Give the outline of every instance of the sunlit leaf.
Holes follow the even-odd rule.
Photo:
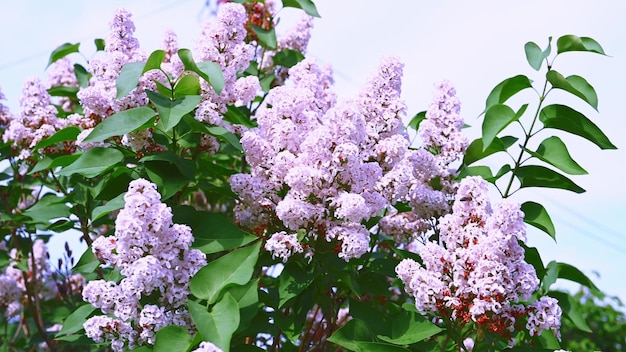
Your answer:
[[[49,66],[60,59],[72,53],[76,53],[80,51],[79,50],[80,43],[70,44],[72,43],[65,43],[55,49],[51,54],[47,66]]]
[[[121,70],[116,80],[116,99],[120,99],[128,94],[137,87],[140,78],[143,72],[145,66],[145,62],[132,62],[124,65]]]
[[[231,252],[209,263],[204,267],[191,279],[190,288],[192,294],[201,299],[206,299],[210,304],[217,300],[219,292],[225,287],[232,284],[242,285],[247,283],[251,278],[259,253],[261,242]]]
[[[224,351],[230,351],[230,341],[240,322],[239,307],[236,300],[227,292],[209,311],[200,305],[192,301],[188,302],[190,313],[198,329],[204,340],[210,341]]]
[[[59,171],[58,174],[62,176],[70,176],[74,174],[79,174],[88,178],[93,178],[105,172],[115,166],[122,163],[124,158],[122,152],[113,148],[96,147],[86,151],[73,163]]]
[[[572,297],[571,294],[563,292],[557,291],[550,291],[548,294],[552,297],[557,299],[561,308],[563,312],[563,315],[570,319],[579,330],[589,333],[593,333],[592,332],[585,320],[583,315],[579,304],[577,300]]]
[[[521,91],[528,88],[532,88],[532,81],[526,76],[522,75],[518,75],[504,80],[494,87],[487,98],[486,103],[485,112],[492,106],[498,104],[502,104],[508,100],[511,97]]]
[[[305,58],[303,54],[296,50],[285,49],[276,53],[272,58],[275,65],[284,66],[282,67],[290,68],[294,66]]]
[[[521,166],[515,170],[515,174],[520,182],[520,188],[535,187],[557,188],[572,191],[576,193],[582,193],[586,191],[566,177],[552,170],[542,166],[533,165]]]
[[[524,218],[524,222],[537,228],[545,232],[549,235],[554,239],[555,239],[556,232],[554,226],[550,217],[545,208],[541,204],[531,201],[527,201],[521,205],[521,210],[525,214]]]
[[[580,98],[597,110],[598,98],[594,88],[582,77],[575,75],[569,76],[566,78],[556,71],[552,70],[546,74],[547,79],[552,85],[555,88],[564,90]]]
[[[265,29],[261,27],[256,25],[252,25],[252,28],[262,46],[270,50],[275,50],[277,47],[277,41],[276,34],[274,28],[269,29]]]
[[[84,142],[99,142],[113,136],[121,136],[139,129],[151,121],[157,114],[151,109],[147,107],[138,107],[131,109],[122,111],[110,116],[95,127],[91,133],[85,138]]]
[[[530,65],[533,69],[538,70],[541,68],[542,63],[545,58],[543,56],[543,52],[537,44],[533,42],[527,42],[524,47],[525,52],[527,60]]]
[[[593,39],[588,37],[579,37],[575,35],[564,35],[557,40],[557,50],[558,54],[571,51],[579,51],[596,53],[606,55],[603,49],[599,43]]]
[[[463,164],[470,165],[475,162],[484,158],[492,154],[505,151],[519,139],[511,136],[504,136],[500,138],[496,137],[493,140],[487,148],[484,148],[483,143],[483,139],[479,138],[471,142],[467,149],[463,160]]]
[[[553,104],[545,107],[541,110],[539,118],[546,128],[552,128],[562,130],[582,137],[592,142],[602,149],[618,149],[597,126],[581,113],[567,106],[563,105]]]
[[[186,95],[174,100],[172,100],[154,91],[146,90],[146,92],[150,100],[154,103],[156,108],[159,113],[159,121],[158,126],[164,131],[169,131],[175,127],[180,121],[184,115],[194,110],[201,100],[201,96],[197,95]]]
[[[196,73],[208,82],[219,96],[224,86],[224,77],[219,65],[213,62],[204,62],[196,63],[190,50],[188,49],[179,49],[178,54],[186,70],[188,70]]]
[[[483,152],[487,149],[499,133],[507,127],[511,123],[519,119],[519,116],[508,105],[498,104],[497,105],[493,105],[486,111],[484,120],[482,126],[482,134]]]
[[[83,304],[75,309],[68,317],[64,320],[62,329],[56,334],[57,337],[75,333],[83,330],[83,325],[91,314],[97,309],[90,304]]]
[[[533,156],[558,168],[562,171],[572,175],[580,175],[587,174],[587,171],[582,168],[578,163],[571,158],[566,146],[558,136],[551,136],[542,141],[538,147],[536,153],[526,148],[523,149]]]
[[[32,149],[38,150],[38,149],[57,144],[58,143],[66,141],[75,141],[80,132],[79,128],[74,126],[70,126],[57,131],[51,136],[43,139]]]
[[[184,352],[188,350],[192,343],[192,338],[187,330],[181,326],[173,325],[168,325],[158,330],[156,334],[154,345],[154,352]]]
[[[284,7],[290,7],[299,8],[303,10],[309,15],[315,17],[320,17],[320,16],[313,1],[311,0],[282,0],[283,6]]]
[[[117,196],[109,201],[105,204],[101,206],[95,207],[92,212],[92,218],[91,216],[92,221],[96,220],[108,214],[113,211],[123,208],[125,204],[124,197],[125,193],[122,193]]]
[[[421,123],[423,121],[426,119],[426,111],[422,111],[418,113],[409,121],[408,126],[414,130],[418,130]]]

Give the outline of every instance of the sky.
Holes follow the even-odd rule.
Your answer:
[[[454,84],[462,104],[461,112],[470,128],[465,129],[471,140],[480,136],[480,115],[484,108],[486,97],[494,86],[506,78],[522,74],[541,84],[544,75],[533,70],[526,61],[523,48],[526,42],[533,41],[543,48],[547,45],[549,36],[556,38],[568,34],[592,37],[602,45],[607,56],[584,53],[565,53],[556,60],[554,68],[566,76],[574,74],[584,77],[595,89],[599,98],[598,112],[563,93],[555,92],[553,102],[568,103],[587,116],[603,130],[619,150],[601,150],[586,140],[546,131],[543,136],[558,135],[566,142],[572,157],[590,173],[570,178],[588,191],[580,194],[559,190],[532,188],[515,193],[514,199],[520,202],[532,200],[543,204],[551,215],[557,231],[556,242],[538,230],[528,228],[528,245],[538,247],[544,263],[554,260],[574,265],[594,280],[601,290],[626,302],[626,226],[621,218],[626,210],[626,189],[623,182],[626,171],[626,128],[622,120],[626,73],[626,2],[619,1],[535,0],[514,3],[494,0],[464,1],[460,0],[426,1],[316,0],[321,18],[316,19],[307,55],[334,67],[335,88],[340,98],[348,98],[358,93],[384,55],[398,56],[405,63],[402,94],[407,104],[408,117],[428,108],[434,83],[445,79]],[[170,27],[178,34],[181,47],[192,47],[200,32],[200,22],[211,17],[202,0],[69,1],[17,1],[0,0],[3,10],[0,14],[2,53],[0,57],[0,86],[8,101],[2,102],[16,112],[22,84],[29,77],[43,75],[51,50],[66,42],[81,42],[81,51],[86,56],[72,55],[73,59],[82,62],[95,52],[93,39],[106,37],[109,22],[116,8],[124,7],[132,12],[141,46],[148,52],[159,48],[165,30]],[[295,23],[301,12],[286,8],[280,14],[279,33]],[[528,90],[519,102],[534,102],[532,92]],[[572,290],[578,287],[558,281],[557,286]]]

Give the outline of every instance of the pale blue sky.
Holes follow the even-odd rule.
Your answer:
[[[594,281],[606,292],[626,300],[626,278],[622,267],[626,265],[626,226],[621,218],[626,210],[626,192],[623,182],[625,172],[626,150],[623,104],[626,78],[626,3],[621,1],[550,1],[532,0],[510,5],[500,1],[414,1],[316,0],[322,18],[316,20],[308,54],[322,62],[333,64],[339,97],[355,95],[384,55],[397,55],[406,63],[402,95],[407,100],[409,116],[427,108],[434,82],[449,79],[457,88],[466,122],[474,127],[467,130],[472,138],[478,137],[480,122],[476,117],[483,111],[485,99],[492,87],[507,77],[524,74],[539,82],[543,77],[527,65],[522,46],[528,41],[534,41],[544,47],[549,36],[556,38],[565,34],[593,37],[601,43],[609,57],[583,53],[567,53],[558,59],[554,68],[565,75],[577,74],[586,78],[595,88],[599,97],[599,113],[584,105],[574,105],[602,128],[619,150],[602,151],[584,139],[566,137],[572,156],[591,174],[572,178],[588,192],[580,195],[563,191],[532,189],[517,194],[519,202],[531,199],[543,203],[551,214],[557,229],[557,245],[543,233],[529,229],[529,244],[539,248],[545,263],[553,259],[575,265],[588,275],[597,272],[602,276]],[[8,105],[16,112],[22,83],[29,77],[43,74],[51,50],[65,42],[82,42],[81,50],[88,55],[94,52],[93,38],[106,36],[109,21],[116,7],[125,7],[133,13],[141,45],[148,51],[156,50],[167,27],[176,31],[183,46],[192,47],[200,31],[200,19],[208,15],[201,0],[163,1],[136,0],[132,1],[15,1],[0,0],[3,10],[0,14],[3,54],[0,58],[0,87],[9,100]],[[293,22],[299,13],[290,10],[283,13],[285,26]],[[576,102],[565,95],[554,96],[562,101]],[[530,90],[526,98],[533,98]]]

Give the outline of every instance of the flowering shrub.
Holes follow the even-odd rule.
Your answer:
[[[580,330],[590,331],[571,295],[550,289],[556,278],[570,279],[597,291],[591,280],[569,264],[553,262],[544,267],[537,250],[526,246],[526,224],[556,235],[546,208],[530,200],[520,204],[506,198],[526,187],[547,187],[584,192],[561,172],[576,175],[582,171],[558,136],[547,137],[533,150],[534,137],[545,128],[585,137],[605,150],[616,147],[586,116],[563,104],[543,105],[551,89],[562,89],[596,108],[598,99],[592,86],[581,76],[564,76],[553,69],[554,58],[564,52],[577,51],[605,54],[595,39],[570,35],[557,39],[555,55],[531,42],[525,46],[528,63],[537,70],[548,68],[535,115],[526,115],[527,103],[514,110],[506,101],[533,83],[522,74],[500,82],[487,97],[481,138],[470,142],[464,135],[459,99],[451,82],[437,82],[431,106],[408,121],[401,93],[403,64],[395,57],[383,57],[358,96],[339,102],[333,89],[332,69],[304,56],[317,11],[312,1],[284,1],[283,6],[303,9],[304,18],[283,36],[276,36],[277,4],[270,2],[220,3],[215,19],[203,26],[194,49],[179,48],[175,32],[166,31],[162,48],[147,54],[134,36],[132,14],[122,8],[113,15],[107,40],[97,40],[98,53],[84,66],[65,57],[79,48],[68,43],[51,53],[48,81],[28,80],[16,115],[0,104],[1,156],[8,166],[0,192],[2,241],[0,253],[0,312],[7,318],[0,342],[5,349],[151,351],[348,350],[352,351],[495,350],[531,345],[541,350],[559,350],[561,318],[568,319]],[[45,239],[67,231],[78,231],[89,248],[76,262],[69,247],[55,271],[47,263]],[[473,164],[498,152],[507,152],[513,160],[496,171]],[[500,134],[513,123],[521,125],[523,139]],[[492,203],[489,190],[497,190],[504,200]],[[408,135],[415,134],[420,140],[414,145]],[[538,160],[549,166],[528,164]]]

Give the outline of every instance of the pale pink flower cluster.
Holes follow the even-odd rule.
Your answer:
[[[47,72],[47,88],[58,87],[79,87],[78,81],[74,72],[74,68],[69,58],[65,57],[54,62],[49,68]],[[68,97],[59,97],[57,103],[65,111],[72,111],[72,100]]]
[[[225,82],[224,88],[219,95],[206,81],[201,80],[202,92],[202,101],[197,108],[195,116],[197,120],[224,127],[235,132],[232,126],[222,121],[222,116],[227,110],[227,105],[238,104],[244,105],[250,103],[261,89],[257,76],[250,76],[238,77],[249,65],[254,56],[254,46],[245,42],[246,33],[245,24],[248,18],[244,6],[236,3],[226,3],[219,6],[217,16],[214,21],[208,22],[203,25],[202,34],[197,43],[194,59],[198,61],[205,61],[217,63],[220,67],[224,76]]]
[[[426,119],[420,124],[418,132],[422,142],[422,147],[432,151],[437,157],[439,165],[445,167],[449,164],[461,158],[464,154],[469,142],[465,134],[461,132],[464,122],[460,114],[460,104],[459,100],[456,96],[456,91],[449,81],[443,81],[436,84],[436,89],[432,100],[426,114]]]
[[[13,117],[8,107],[3,104],[2,105],[2,101],[6,100],[6,98],[4,94],[0,88],[0,126],[3,127],[9,124],[9,123],[13,118]]]
[[[384,176],[379,186],[387,192],[394,203],[398,202],[410,205],[413,216],[406,216],[404,212],[391,211],[381,222],[381,230],[386,234],[394,237],[400,242],[407,239],[407,233],[415,239],[428,233],[438,218],[450,212],[451,199],[456,190],[457,185],[454,179],[456,172],[450,165],[462,157],[469,142],[461,130],[464,122],[460,115],[460,104],[455,90],[449,82],[444,81],[436,85],[434,97],[426,114],[426,119],[420,125],[418,133],[422,140],[421,148],[403,153],[398,150],[394,158],[401,158],[394,169]],[[417,230],[407,232],[407,228]]]
[[[400,83],[403,65],[395,58],[387,57],[382,60],[377,71],[357,99],[336,104],[336,95],[329,89],[332,82],[330,70],[319,66],[312,59],[306,59],[290,69],[287,84],[272,89],[256,113],[258,128],[244,133],[241,141],[252,173],[232,175],[230,185],[241,201],[235,208],[237,221],[243,226],[268,233],[270,240],[267,249],[284,261],[300,249],[292,243],[294,233],[301,230],[306,232],[302,246],[308,256],[314,249],[310,245],[319,237],[329,242],[336,241],[338,256],[346,261],[362,256],[370,247],[370,232],[362,223],[378,214],[390,204],[385,193],[377,190],[377,185],[385,174],[398,163],[409,144],[402,126],[405,106],[400,97]],[[276,232],[282,236],[273,237]]]
[[[556,333],[560,324],[561,311],[552,298],[544,297],[539,301],[526,306],[522,303],[529,301],[538,287],[539,281],[533,266],[525,262],[523,249],[517,241],[525,241],[525,226],[519,205],[508,201],[497,204],[492,209],[488,196],[488,183],[479,177],[467,177],[460,182],[452,213],[441,218],[439,225],[439,243],[428,242],[417,250],[423,261],[423,265],[411,259],[404,259],[396,268],[396,273],[403,282],[407,293],[415,298],[416,308],[423,314],[430,314],[454,320],[463,325],[472,321],[504,336],[511,337],[516,319],[529,315],[527,327],[533,336],[545,329],[553,329]]]
[[[153,344],[156,331],[167,325],[180,325],[193,332],[194,328],[185,305],[189,292],[189,284],[192,276],[207,263],[205,255],[197,249],[190,249],[193,237],[189,226],[172,223],[171,208],[160,201],[160,196],[154,184],[144,179],[137,179],[130,183],[128,191],[124,197],[125,205],[116,219],[114,236],[99,237],[92,243],[92,249],[100,261],[120,271],[124,278],[119,283],[102,280],[92,280],[83,289],[83,299],[110,316],[97,316],[89,319],[84,325],[87,336],[97,342],[110,341],[115,351],[147,344]],[[148,296],[152,304],[143,303]]]
[[[67,126],[67,119],[62,119],[57,117],[57,110],[51,101],[51,97],[41,79],[36,77],[28,80],[24,83],[22,94],[20,98],[20,112],[11,118],[2,136],[3,142],[11,142],[13,148],[20,151],[18,157],[21,159],[26,159],[30,157],[33,151],[32,149],[42,140],[51,136],[59,130]]]
[[[145,90],[156,90],[155,82],[165,80],[161,71],[151,70],[142,75],[136,88],[120,99],[116,98],[117,92],[116,81],[124,65],[129,63],[145,61],[148,57],[140,48],[138,40],[134,36],[135,26],[132,20],[132,14],[125,9],[118,9],[115,13],[113,19],[110,23],[110,31],[105,43],[104,57],[97,57],[90,60],[89,65],[89,71],[93,75],[87,87],[81,89],[77,94],[84,111],[84,116],[76,114],[68,118],[72,124],[87,129],[92,128],[109,116],[118,112],[147,105],[149,100]],[[136,152],[148,146],[152,136],[150,130],[146,130],[138,137],[134,132],[122,138],[122,144],[131,148]],[[79,146],[84,149],[90,149],[93,145],[84,145],[80,142]]]

